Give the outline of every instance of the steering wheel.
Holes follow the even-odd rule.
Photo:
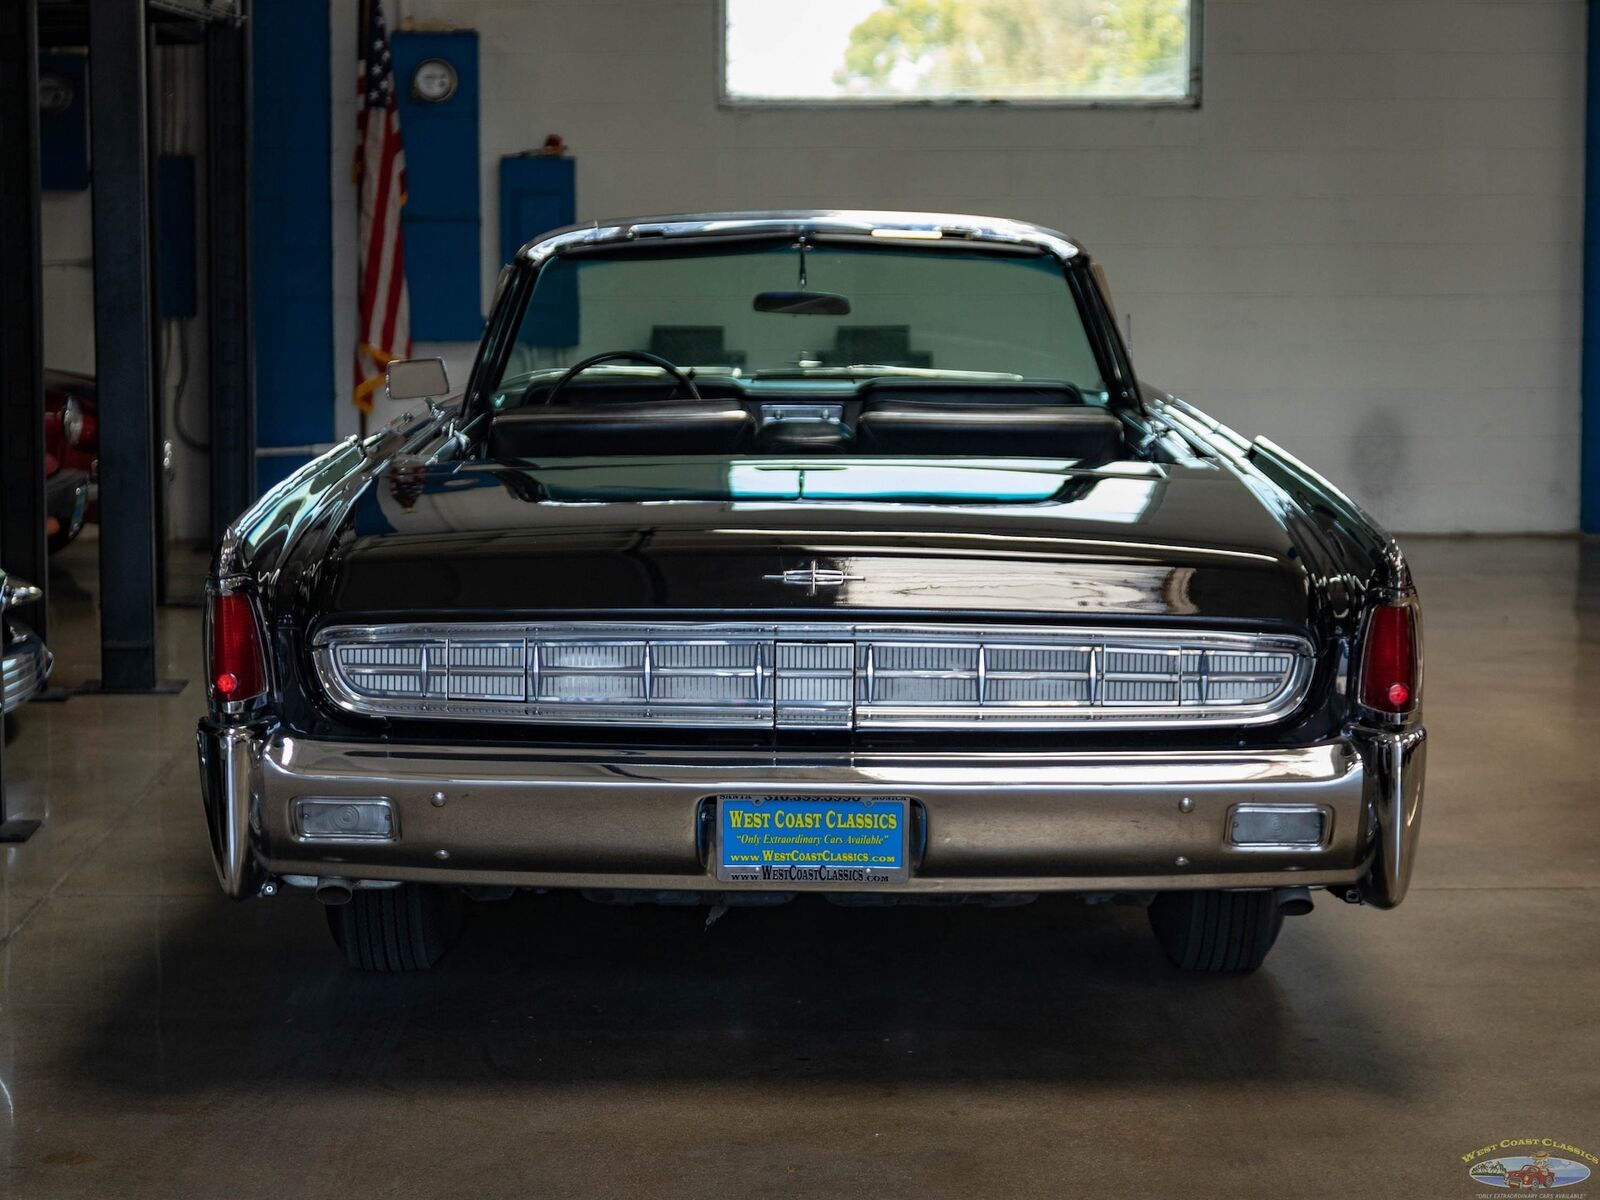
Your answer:
[[[550,390],[545,399],[547,405],[555,403],[562,390],[580,374],[592,367],[608,361],[629,360],[646,363],[658,367],[667,373],[697,401],[702,399],[692,379],[673,363],[661,356],[649,352],[634,350],[621,350],[598,353],[571,366]]]

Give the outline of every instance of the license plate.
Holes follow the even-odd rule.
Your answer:
[[[871,885],[904,880],[908,874],[907,858],[909,801],[903,797],[825,797],[778,795],[738,795],[717,797],[716,874],[718,881],[780,885],[815,882]]]

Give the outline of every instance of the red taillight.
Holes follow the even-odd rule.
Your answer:
[[[238,702],[258,698],[267,691],[267,673],[260,631],[253,604],[247,594],[237,593],[211,595],[208,672],[213,698],[219,702]]]
[[[1384,605],[1374,609],[1368,624],[1361,666],[1359,697],[1362,705],[1378,712],[1402,714],[1415,707],[1418,685],[1418,653],[1415,610],[1411,605]]]

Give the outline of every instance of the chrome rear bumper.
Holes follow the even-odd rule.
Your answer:
[[[235,897],[257,894],[270,878],[293,875],[456,884],[726,892],[707,863],[707,803],[722,793],[911,796],[916,802],[910,879],[872,889],[920,893],[1075,891],[1101,892],[1328,885],[1389,908],[1403,899],[1416,850],[1426,734],[1357,731],[1348,738],[1305,748],[1259,751],[882,754],[591,751],[324,742],[287,737],[267,727],[221,726],[205,720],[198,730],[203,789],[219,881]],[[294,835],[294,801],[306,797],[388,800],[398,833],[393,841],[303,842]],[[1320,806],[1327,814],[1325,842],[1317,848],[1244,849],[1229,842],[1230,815],[1239,803]],[[842,890],[836,883],[786,883],[783,890]]]
[[[3,662],[3,690],[0,694],[0,712],[10,713],[44,689],[53,664],[53,656],[43,641],[30,629],[18,622],[11,622],[12,639],[5,647]]]

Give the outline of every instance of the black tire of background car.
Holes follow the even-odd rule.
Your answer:
[[[462,897],[452,889],[408,883],[398,888],[354,891],[348,903],[326,908],[328,921],[334,940],[352,967],[363,970],[393,972],[424,970],[432,966],[454,945],[462,920]]]
[[[1173,963],[1184,970],[1215,973],[1252,971],[1259,967],[1276,940],[1284,918],[1271,891],[1253,892],[1180,892],[1159,894],[1147,912],[1156,937]]]

